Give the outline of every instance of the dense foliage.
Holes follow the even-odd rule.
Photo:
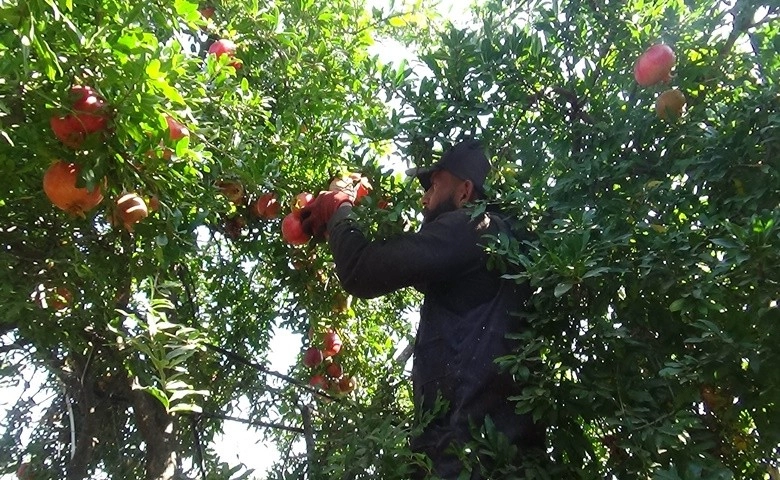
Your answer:
[[[531,478],[760,478],[777,477],[777,460],[780,455],[778,351],[779,320],[777,271],[780,234],[780,115],[777,6],[738,1],[731,5],[707,2],[577,2],[485,3],[473,28],[450,28],[421,57],[433,75],[402,91],[407,106],[416,113],[405,132],[410,157],[426,158],[431,148],[466,131],[487,137],[499,166],[494,179],[494,193],[513,213],[534,225],[539,239],[524,246],[502,241],[493,252],[511,275],[529,279],[535,288],[535,319],[518,356],[503,362],[531,384],[519,400],[519,408],[550,424],[550,461]],[[634,61],[656,42],[671,45],[677,57],[670,82],[640,87],[633,76]],[[656,97],[673,87],[688,99],[682,118],[659,118],[655,110]],[[510,266],[523,265],[528,272],[518,276]]]
[[[466,135],[480,135],[491,148],[495,167],[489,190],[498,205],[535,229],[533,241],[500,238],[490,247],[497,268],[534,286],[534,320],[517,354],[500,361],[528,386],[517,405],[549,424],[549,458],[485,473],[493,478],[634,478],[687,479],[780,477],[780,408],[778,280],[780,265],[780,44],[778,7],[769,2],[484,1],[467,23],[445,24],[419,5],[412,11],[367,10],[357,2],[145,2],[32,0],[0,3],[0,234],[1,386],[24,392],[2,420],[0,469],[24,478],[406,478],[415,458],[407,449],[411,412],[406,361],[419,297],[412,289],[368,302],[347,297],[340,289],[326,247],[317,244],[291,245],[281,237],[281,218],[293,209],[297,193],[325,189],[333,177],[354,170],[369,178],[374,188],[358,208],[364,227],[377,237],[415,226],[419,191],[386,165],[389,152],[398,151],[406,163],[430,164],[442,148]],[[323,333],[337,331],[344,346],[333,358],[358,385],[349,394],[330,382],[324,392],[309,385],[314,370],[299,363],[283,373],[268,368],[272,349],[321,347]],[[270,472],[252,472],[216,455],[212,441],[227,421],[241,421],[282,453]],[[103,188],[104,201],[81,217],[54,207],[41,186],[45,170],[58,158],[80,165],[79,187]],[[82,115],[76,129],[88,127],[70,89],[90,85],[105,102],[106,128],[59,141],[51,119]],[[663,41],[677,54],[669,83],[639,86],[634,76],[634,62],[648,47]],[[369,50],[378,36],[392,37],[419,52],[419,62],[387,66]],[[122,224],[116,200],[128,191],[159,207],[128,230]],[[656,97],[674,87],[687,99],[681,116],[655,113]],[[271,191],[282,205],[278,217],[263,218],[252,204]],[[474,447],[507,454],[488,427],[477,434]],[[223,37],[236,42],[235,56],[206,54]],[[294,331],[301,345],[279,345],[280,330]],[[176,135],[167,116],[185,126],[190,134]]]

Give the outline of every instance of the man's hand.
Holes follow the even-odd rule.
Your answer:
[[[372,189],[372,186],[367,177],[362,176],[360,173],[350,173],[341,177],[336,177],[330,182],[328,190],[331,191],[339,191],[348,195],[353,204],[359,202],[361,198],[369,194]]]
[[[345,193],[337,191],[323,191],[313,200],[300,210],[300,214],[301,224],[304,232],[316,240],[324,240],[328,222],[335,212],[341,205],[346,204],[352,205],[353,203],[349,195]]]

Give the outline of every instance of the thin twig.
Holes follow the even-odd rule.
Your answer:
[[[75,457],[76,453],[76,442],[75,423],[74,414],[71,401],[66,391],[64,396],[68,414],[69,419],[70,431],[70,440],[71,460]]]
[[[219,413],[203,412],[202,415],[206,417],[237,422],[248,425],[278,429],[300,434],[305,432],[303,428],[289,426],[270,422],[256,421]]]

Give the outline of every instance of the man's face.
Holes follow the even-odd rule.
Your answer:
[[[447,171],[441,170],[433,173],[431,177],[431,186],[424,194],[422,200],[423,207],[422,211],[424,223],[431,222],[440,215],[458,208],[455,197],[457,187],[464,182]]]

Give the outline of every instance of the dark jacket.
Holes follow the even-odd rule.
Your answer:
[[[496,213],[483,213],[472,219],[472,210],[461,209],[443,214],[422,226],[419,232],[402,234],[388,239],[368,241],[353,221],[344,218],[349,210],[345,207],[339,210],[331,221],[329,232],[329,244],[343,288],[354,295],[366,298],[376,297],[404,287],[413,286],[425,294],[414,350],[413,379],[415,405],[419,409],[431,409],[439,392],[449,403],[449,409],[412,442],[412,448],[430,455],[440,477],[456,476],[461,467],[443,452],[453,442],[462,444],[470,439],[469,420],[481,425],[486,414],[520,449],[542,446],[543,438],[527,417],[516,415],[508,396],[519,393],[520,386],[507,374],[500,372],[494,360],[511,352],[513,345],[505,336],[522,328],[522,315],[530,296],[529,288],[501,278],[500,272],[487,269],[486,235],[496,235],[507,227]]]

